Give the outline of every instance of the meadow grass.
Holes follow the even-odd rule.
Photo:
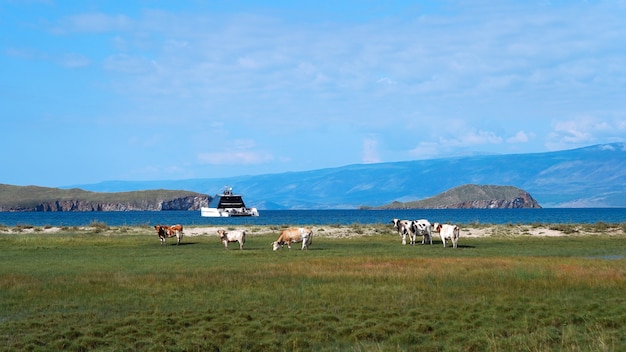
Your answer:
[[[111,236],[69,230],[52,235],[43,233],[0,235],[0,349],[4,351],[87,350],[114,351],[451,351],[610,351],[626,349],[626,298],[626,242],[619,236],[463,238],[459,249],[443,248],[438,241],[432,246],[401,246],[397,237],[388,234],[350,238],[314,238],[310,251],[301,251],[296,247],[274,252],[269,247],[274,235],[249,236],[244,250],[225,250],[215,236],[186,237],[181,245],[160,246],[155,236],[147,230],[145,236],[118,234]]]

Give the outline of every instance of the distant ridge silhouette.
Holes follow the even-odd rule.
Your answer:
[[[187,190],[213,196],[226,185],[232,186],[245,196],[249,206],[266,209],[353,209],[362,206],[380,206],[397,201],[402,202],[422,200],[462,185],[471,184],[514,186],[530,193],[542,207],[626,207],[626,143],[611,143],[561,151],[539,153],[472,156],[370,164],[357,164],[340,167],[297,172],[221,178],[151,181],[108,181],[95,184],[70,186],[93,191],[108,192],[157,189]]]

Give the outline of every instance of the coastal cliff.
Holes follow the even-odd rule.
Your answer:
[[[172,199],[162,200],[144,200],[124,202],[104,202],[80,200],[59,200],[39,203],[33,208],[2,209],[0,206],[0,211],[58,211],[62,212],[73,211],[151,211],[174,210],[197,210],[208,205],[208,197],[190,196]]]
[[[447,204],[439,206],[438,209],[505,209],[528,208],[542,208],[532,197],[529,193],[524,193],[524,195],[510,200],[497,199],[489,200],[479,200],[469,201],[453,204]]]
[[[145,211],[184,210],[195,211],[207,206],[211,200],[210,196],[188,191],[179,191],[161,190],[126,192],[108,193],[91,192],[78,189],[63,189],[32,186],[22,186],[0,185],[0,211],[11,212],[21,212],[34,211],[38,212],[105,211]]]

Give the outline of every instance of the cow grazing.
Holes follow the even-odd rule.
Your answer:
[[[446,248],[446,240],[450,240],[452,242],[453,248],[457,248],[458,244],[458,240],[460,235],[460,230],[457,225],[448,224],[444,224],[434,223],[434,230],[440,233],[440,236],[443,243],[443,247]]]
[[[272,243],[272,247],[274,251],[284,247],[285,243],[291,250],[291,243],[295,243],[302,242],[302,250],[306,249],[307,250],[312,242],[313,232],[310,228],[289,228],[282,231],[278,239]]]
[[[228,249],[228,242],[238,242],[239,244],[240,250],[242,250],[244,245],[245,241],[246,234],[244,230],[238,230],[228,231],[221,229],[216,232],[220,238],[226,249]]]
[[[412,229],[412,222],[408,220],[400,220],[396,218],[395,217],[392,221],[393,224],[398,233],[402,238],[402,244],[406,246],[406,239],[407,235],[409,235],[411,244],[415,244],[415,235]]]
[[[414,240],[418,236],[422,236],[422,244],[425,244],[427,242],[432,245],[432,228],[431,224],[428,220],[424,219],[419,219],[421,220],[416,220],[412,221],[411,226],[412,231],[414,235]]]

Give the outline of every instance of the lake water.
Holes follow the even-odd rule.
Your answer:
[[[391,210],[270,210],[260,211],[260,217],[216,218],[201,217],[199,211],[150,211],[126,212],[0,212],[0,224],[7,226],[25,225],[42,226],[84,226],[96,221],[112,226],[130,226],[180,223],[187,226],[218,225],[309,225],[390,224],[392,218],[409,219],[427,219],[433,222],[447,222],[459,224],[469,224],[474,223],[493,224],[572,223],[626,223],[626,208],[544,208],[542,209],[445,209]]]

